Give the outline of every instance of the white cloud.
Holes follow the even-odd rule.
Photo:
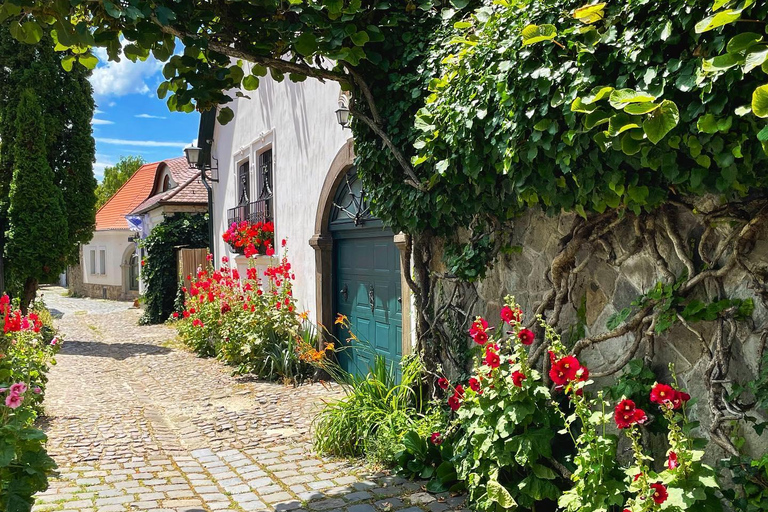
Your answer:
[[[96,137],[95,141],[106,144],[126,146],[162,147],[176,148],[180,148],[182,149],[188,145],[184,142],[158,141],[126,140],[127,139],[100,138]]]
[[[97,125],[110,125],[114,124],[114,122],[108,120],[92,118],[92,124]]]
[[[94,115],[96,115],[103,114],[104,112],[104,111],[97,109],[94,110]]]
[[[133,116],[137,118],[150,119],[159,119],[161,120],[168,119],[164,116],[159,116],[143,113],[141,114]]]
[[[102,49],[96,49],[95,52],[101,63],[94,71],[90,79],[96,97],[118,97],[130,94],[147,94],[151,91],[148,82],[153,84],[157,81],[152,79],[161,69],[163,64],[151,56],[145,61],[132,62],[123,56],[119,62],[108,61],[106,51]]]

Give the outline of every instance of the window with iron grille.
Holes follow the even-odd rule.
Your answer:
[[[248,160],[238,166],[237,176],[238,184],[238,201],[236,206],[228,210],[228,224],[245,221],[251,223],[264,222],[273,220],[273,168],[272,149],[267,149],[258,155],[257,160],[258,164],[253,181],[255,186],[252,194],[255,200],[249,200],[250,185],[251,181]]]

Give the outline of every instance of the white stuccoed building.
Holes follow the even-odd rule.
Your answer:
[[[369,341],[381,355],[394,362],[411,349],[409,309],[401,306],[411,302],[400,272],[399,238],[372,216],[363,190],[355,175],[353,142],[349,128],[341,128],[335,112],[346,99],[337,83],[312,80],[296,83],[286,80],[280,83],[264,76],[257,91],[246,91],[248,98],[240,97],[228,105],[235,113],[234,120],[223,126],[215,122],[215,111],[203,113],[198,140],[202,162],[212,167],[205,172],[211,177],[213,249],[217,260],[226,255],[242,270],[248,266],[248,260],[234,251],[221,237],[232,222],[270,220],[274,222],[276,252],[279,257],[283,238],[287,241],[288,256],[295,274],[294,293],[300,309],[309,311],[311,317],[332,331],[337,313],[346,314],[356,335]],[[265,256],[255,257],[257,267],[264,269],[271,261]],[[346,333],[336,332],[340,338],[346,339]]]

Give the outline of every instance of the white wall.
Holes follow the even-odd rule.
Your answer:
[[[83,246],[83,259],[81,263],[84,283],[123,286],[123,271],[121,267],[126,250],[130,247],[135,247],[135,243],[128,241],[135,233],[127,229],[123,230],[95,231],[91,242]],[[105,273],[100,275],[99,260],[99,249],[106,249]],[[92,274],[90,254],[91,249],[96,249],[96,274]]]
[[[245,158],[251,158],[251,182],[255,182],[256,156],[261,150],[271,146],[273,153],[273,200],[277,251],[282,239],[287,239],[290,260],[296,275],[294,294],[299,303],[299,309],[315,311],[315,268],[314,251],[307,242],[314,233],[315,220],[321,188],[334,157],[351,136],[351,132],[339,126],[335,117],[340,91],[339,84],[332,82],[321,83],[313,78],[297,84],[288,80],[278,83],[264,76],[257,91],[245,92],[251,98],[238,98],[230,105],[236,113],[234,119],[225,126],[216,125],[212,154],[219,162],[219,182],[214,184],[214,224],[215,250],[217,258],[226,255],[233,259],[232,249],[220,238],[227,227],[227,210],[237,204],[236,165]]]

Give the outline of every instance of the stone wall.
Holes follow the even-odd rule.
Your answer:
[[[752,298],[755,312],[745,321],[702,321],[690,326],[701,334],[700,338],[679,321],[663,333],[656,335],[648,321],[630,332],[592,345],[578,355],[594,375],[611,372],[626,359],[639,339],[633,359],[644,358],[660,380],[669,379],[668,364],[673,362],[681,384],[699,401],[693,413],[702,423],[702,432],[707,435],[712,424],[713,409],[724,406],[716,394],[754,379],[758,372],[768,334],[767,292],[765,278],[768,273],[768,231],[764,216],[765,206],[737,208],[718,214],[723,207],[711,201],[703,201],[694,206],[669,206],[652,215],[638,218],[630,214],[589,235],[567,268],[567,286],[556,325],[569,344],[609,331],[606,324],[614,314],[627,307],[659,282],[669,281],[670,272],[683,282],[689,267],[696,273],[724,269],[722,278],[701,279],[687,295],[686,300],[697,299],[707,302],[722,298]],[[573,240],[574,226],[583,222],[574,215],[548,217],[540,213],[529,213],[517,219],[508,231],[494,236],[503,236],[513,249],[499,256],[484,280],[473,285],[461,284],[460,291],[453,296],[454,280],[442,280],[436,306],[438,312],[452,294],[460,312],[463,307],[472,314],[496,320],[505,296],[512,294],[530,316],[553,291],[551,265],[566,245]],[[720,339],[729,363],[718,380],[727,382],[713,388],[707,384],[708,366]],[[758,439],[751,428],[742,428],[750,452],[768,446],[768,437]],[[611,385],[618,373],[597,379],[596,386]],[[432,271],[446,273],[438,257],[432,257]],[[542,309],[544,316],[551,320],[557,307],[551,304]],[[726,454],[728,450],[715,448],[709,456],[718,457]],[[676,240],[668,236],[669,226],[680,237]],[[441,247],[435,246],[433,254],[440,255]],[[460,324],[453,315],[454,328]]]

